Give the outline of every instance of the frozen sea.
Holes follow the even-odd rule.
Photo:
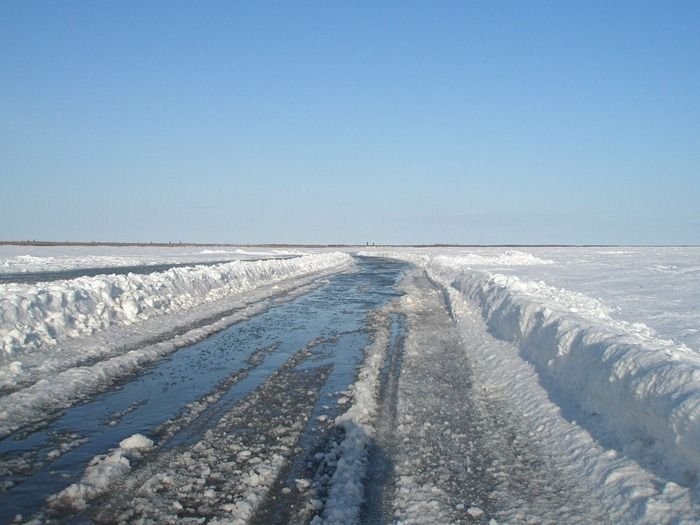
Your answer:
[[[615,249],[583,248],[533,249],[532,253],[555,262],[550,265],[520,267],[515,273],[523,278],[542,280],[551,285],[575,291],[598,299],[614,308],[616,316],[630,323],[641,322],[654,329],[661,337],[678,341],[700,353],[700,247],[658,247],[654,248],[623,248]]]
[[[182,454],[174,457],[159,443],[135,434],[110,450],[91,450],[92,461],[77,485],[58,496],[56,509],[92,499],[92,488],[123,478],[141,498],[139,512],[199,516],[233,513],[241,523],[269,523],[284,507],[290,522],[355,523],[362,515],[405,522],[486,523],[698,523],[700,502],[700,247],[348,248],[337,254],[328,249],[284,248],[0,247],[0,374],[0,430],[7,446],[52,424],[57,414],[90,400],[129,392],[118,380],[135,384],[144,372],[216,344],[216,332],[247,323],[257,328],[245,339],[255,347],[250,359],[216,371],[226,378],[210,392],[208,387],[175,418],[185,425],[259,372],[263,373],[297,332],[289,327],[326,315],[306,308],[318,293],[330,293],[338,313],[345,315],[351,303],[372,309],[364,322],[373,339],[357,363],[355,385],[337,392],[337,414],[319,414],[314,406],[331,408],[320,388],[332,369],[321,354],[346,335],[343,330],[328,341],[311,334],[289,348],[292,358],[193,438],[199,442],[178,441]],[[32,445],[21,457],[0,453],[0,466],[12,474],[28,464],[37,468],[83,446],[84,438],[58,433],[55,452]],[[228,448],[241,449],[229,430],[254,425],[260,443],[242,450],[234,466]],[[201,455],[203,492],[182,507],[191,483],[193,455]],[[262,322],[280,303],[302,307],[278,326]],[[147,404],[140,398],[107,422],[129,421]],[[238,470],[250,460],[252,470],[242,478],[215,471],[220,464]],[[308,429],[321,425],[329,434],[307,447]],[[392,268],[395,276],[382,286],[372,281],[380,268]],[[133,507],[128,496],[95,518],[109,520],[112,510]],[[279,421],[260,417],[271,405],[284,406]],[[276,326],[281,344],[255,343]],[[335,281],[352,283],[355,295],[333,290]],[[377,310],[371,294],[392,298]],[[300,392],[296,402],[286,406],[292,386]],[[143,453],[152,458],[143,469],[137,466]],[[365,496],[377,488],[382,495],[375,502]],[[9,490],[22,480],[10,479],[0,489]],[[152,438],[154,429],[136,429]]]
[[[514,275],[524,280],[542,281],[548,285],[579,293],[600,301],[611,309],[613,317],[632,323],[643,323],[651,328],[662,338],[674,340],[700,352],[700,246],[683,247],[587,247],[459,248],[401,249],[396,251],[415,255],[446,256],[464,261],[466,267],[488,272]]]
[[[82,269],[113,269],[127,267],[176,265],[180,266],[204,263],[296,256],[308,253],[308,250],[292,249],[279,249],[258,247],[186,246],[188,245],[158,246],[141,245],[137,246],[82,246],[69,245],[47,246],[12,245],[0,245],[0,280],[11,280],[8,275],[16,274],[62,272],[75,272]]]

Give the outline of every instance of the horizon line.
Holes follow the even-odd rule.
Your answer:
[[[660,244],[586,243],[498,243],[494,244],[476,243],[361,243],[354,244],[350,243],[248,243],[214,242],[210,243],[194,242],[173,242],[103,241],[46,241],[28,240],[22,241],[0,240],[0,246],[32,246],[36,247],[63,246],[152,247],[275,247],[287,248],[291,247],[308,248],[378,248],[387,247],[438,248],[445,247],[486,248],[490,247],[499,248],[515,248],[540,247],[544,248],[567,247],[582,247],[603,248],[626,247],[630,248],[639,247],[700,247],[700,244],[686,243]]]

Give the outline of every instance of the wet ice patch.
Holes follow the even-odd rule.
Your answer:
[[[693,476],[700,468],[700,358],[683,345],[659,338],[653,331],[641,323],[634,324],[613,319],[598,301],[540,283],[520,280],[516,277],[466,272],[451,285],[480,307],[487,324],[495,335],[518,345],[523,356],[534,365],[538,373],[549,384],[556,385],[559,403],[575,403],[585,415],[600,414],[610,436],[635,456],[654,456],[647,461],[663,462],[669,471]],[[646,443],[635,452],[632,445],[636,442]]]

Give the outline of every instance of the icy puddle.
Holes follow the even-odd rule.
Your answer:
[[[41,429],[27,435],[17,432],[0,442],[0,523],[10,522],[19,514],[25,521],[44,505],[47,498],[80,481],[90,460],[117,447],[126,438],[140,432],[154,441],[158,454],[150,451],[143,467],[130,483],[137,485],[150,469],[177,472],[177,464],[189,468],[183,451],[212,442],[211,449],[222,453],[221,445],[239,447],[245,460],[252,427],[269,435],[299,436],[300,428],[306,428],[299,446],[309,450],[324,426],[337,412],[338,400],[353,381],[356,367],[369,340],[366,326],[368,313],[398,294],[394,288],[406,265],[393,260],[358,258],[357,272],[332,276],[322,286],[290,302],[277,305],[256,316],[236,324],[206,340],[180,350],[126,382],[86,403],[69,409]],[[64,521],[80,510],[100,522],[97,512],[80,506],[100,493],[99,487],[88,487],[77,495],[78,505],[73,501],[74,491],[53,500],[52,510],[41,516],[41,520]],[[258,401],[277,389],[290,397],[278,406],[260,407]],[[268,442],[270,458],[257,458],[274,470],[276,444]],[[264,421],[251,420],[251,414],[272,409]],[[116,496],[111,503],[110,514],[117,514],[121,505]],[[129,456],[133,468],[139,463],[140,453]],[[276,422],[272,429],[261,427]],[[298,472],[300,468],[292,466],[290,472]],[[168,502],[176,508],[181,502]],[[241,407],[251,405],[243,414]]]

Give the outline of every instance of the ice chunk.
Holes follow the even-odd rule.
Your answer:
[[[135,450],[144,451],[152,449],[154,445],[153,441],[145,436],[141,434],[137,433],[121,441],[119,445],[121,449],[130,450]]]
[[[472,517],[477,519],[484,515],[484,511],[478,507],[470,507],[467,509],[467,513]]]

